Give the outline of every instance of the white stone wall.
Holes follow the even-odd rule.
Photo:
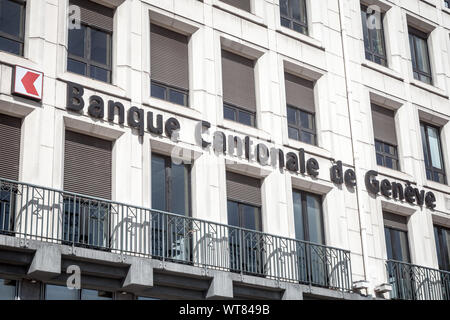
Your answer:
[[[68,128],[114,140],[113,161],[113,200],[146,207],[151,207],[150,173],[151,151],[170,153],[170,147],[175,145],[187,151],[195,158],[192,174],[192,200],[194,217],[227,224],[225,171],[229,168],[263,178],[263,232],[294,238],[292,187],[324,195],[323,210],[327,245],[351,250],[353,281],[366,280],[370,282],[369,293],[374,294],[374,287],[386,282],[384,262],[386,258],[382,212],[384,208],[409,216],[408,225],[412,263],[438,268],[433,231],[433,220],[450,226],[450,187],[426,181],[420,134],[419,118],[443,126],[442,140],[447,175],[450,171],[450,111],[449,96],[450,74],[450,11],[443,8],[443,0],[398,0],[392,1],[370,0],[386,10],[385,29],[389,69],[364,60],[359,0],[307,0],[310,36],[306,36],[280,26],[279,0],[252,0],[252,13],[246,13],[216,0],[104,0],[100,1],[117,7],[114,19],[112,85],[66,72],[67,50],[67,0],[32,0],[27,3],[24,58],[0,52],[0,112],[23,116],[20,181],[63,189],[64,129]],[[318,179],[277,170],[240,160],[238,166],[227,165],[225,160],[236,161],[234,157],[219,155],[200,148],[194,139],[195,126],[201,119],[212,123],[211,132],[218,130],[243,137],[249,135],[257,142],[295,152],[304,147],[308,158],[316,157],[321,167]],[[182,107],[150,97],[150,24],[152,20],[190,36],[189,48],[190,76],[190,108]],[[180,142],[176,144],[166,137],[157,137],[146,132],[143,140],[127,126],[112,125],[106,121],[94,121],[88,116],[86,107],[82,116],[66,112],[66,84],[68,80],[85,86],[85,99],[94,94],[123,103],[126,109],[132,106],[163,114],[165,120],[174,115],[181,123]],[[257,59],[255,71],[258,128],[250,128],[223,119],[221,67],[221,48],[227,48]],[[284,69],[316,81],[315,91],[318,146],[312,146],[288,139],[284,87]],[[371,101],[397,110],[396,124],[402,172],[398,172],[376,166],[370,105]],[[364,174],[373,168],[391,180],[410,181],[421,188],[435,192],[438,207],[433,211],[367,194],[364,184]],[[431,32],[429,44],[435,85],[431,86],[413,80],[407,32],[407,18],[423,22]],[[12,66],[16,64],[45,72],[43,104],[40,104],[11,95]],[[346,168],[355,168],[359,185],[356,190],[335,186],[330,181],[329,168],[334,164],[333,160],[341,160]]]

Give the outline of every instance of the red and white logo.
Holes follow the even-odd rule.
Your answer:
[[[14,74],[13,93],[14,94],[23,96],[37,100],[42,100],[43,84],[44,73],[18,66],[15,66]]]

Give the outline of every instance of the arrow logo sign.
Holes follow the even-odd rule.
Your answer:
[[[43,80],[44,76],[42,72],[37,71],[26,68],[19,66],[15,66],[14,74],[13,87],[13,94],[27,97],[38,101],[42,100]]]

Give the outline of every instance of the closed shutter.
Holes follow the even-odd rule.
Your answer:
[[[70,0],[70,5],[75,5],[80,7],[81,21],[82,23],[102,29],[111,32],[113,31],[113,22],[114,10],[91,1],[81,0]]]
[[[151,45],[151,79],[167,85],[187,90],[189,89],[188,44],[188,37],[153,24],[151,24],[150,47]]]
[[[298,108],[311,113],[315,113],[314,94],[314,83],[305,79],[298,77],[288,73],[285,73],[286,100],[287,104]]]
[[[65,144],[64,167],[64,189],[69,192],[79,193],[85,195],[107,199],[111,199],[112,163],[112,142],[70,131],[66,131]]]
[[[384,223],[385,227],[387,227],[407,232],[408,231],[407,226],[407,218],[404,216],[402,216],[387,212],[383,212]]]
[[[21,130],[22,119],[1,114],[0,115],[0,178],[3,178],[17,181],[19,176],[20,152]]]
[[[376,105],[372,105],[372,114],[374,133],[375,139],[385,142],[392,145],[397,146],[397,140],[395,128],[395,115],[394,111],[383,108]]]
[[[239,8],[248,12],[250,12],[250,0],[220,0],[223,2],[233,6]]]
[[[226,172],[227,186],[227,199],[250,204],[256,206],[261,207],[262,203],[261,196],[261,180],[238,174],[230,172]]]
[[[223,88],[223,98],[224,102],[237,106],[252,112],[256,112],[255,86],[254,67],[254,61],[224,50],[222,50],[222,66]]]

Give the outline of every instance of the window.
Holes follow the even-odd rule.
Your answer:
[[[15,280],[12,280],[0,279],[0,300],[15,300],[17,283]]]
[[[20,155],[21,133],[21,127],[22,119],[1,114],[0,115],[0,200],[0,233],[10,235],[14,229],[16,198],[18,190],[16,183],[7,182],[5,179],[17,181],[19,176]]]
[[[151,186],[152,208],[158,210],[175,214],[170,216],[156,211],[152,212],[152,228],[151,233],[154,240],[152,242],[152,252],[154,257],[167,259],[185,263],[190,263],[193,259],[192,253],[193,249],[192,232],[192,225],[190,220],[185,218],[191,215],[190,165],[180,164],[175,164],[170,157],[152,154],[151,171]]]
[[[450,271],[450,229],[435,225],[434,227],[434,231],[437,253],[439,266],[440,270]]]
[[[63,238],[66,243],[104,248],[109,248],[109,220],[110,206],[109,202],[101,199],[111,200],[112,191],[112,142],[98,138],[66,130],[65,134],[64,157],[64,190],[70,192],[89,196],[94,198],[82,197],[69,194],[64,195],[63,233]]]
[[[442,151],[441,147],[440,134],[440,129],[434,126],[421,122],[421,130],[422,142],[426,172],[427,179],[433,181],[444,184],[446,184],[446,178],[445,169]]]
[[[67,71],[75,73],[105,82],[111,83],[112,38],[114,10],[89,1],[71,0],[69,4],[79,6],[81,15],[81,29],[69,29],[68,33],[68,54]]]
[[[190,165],[182,164],[176,164],[172,162],[171,158],[155,154],[152,154],[151,172],[152,174],[152,208],[158,210],[169,212],[184,216],[190,216],[191,212],[190,195]]]
[[[308,34],[308,24],[307,19],[306,0],[280,0],[280,7],[281,25],[283,26],[304,34]]]
[[[323,228],[322,205],[322,201],[321,197],[310,193],[293,190],[293,196],[294,218],[296,239],[299,240],[306,241],[318,244],[324,244],[325,242]]]
[[[381,12],[373,11],[369,13],[369,10],[367,6],[361,5],[361,14],[363,30],[365,53],[366,59],[381,65],[387,66],[387,60],[385,47],[384,32],[383,25],[382,16]],[[373,20],[378,18],[379,21]]]
[[[444,7],[449,8],[450,8],[450,0],[444,0]]]
[[[25,15],[25,1],[19,0],[0,0],[0,50],[18,55],[23,55],[24,39]]]
[[[372,112],[373,127],[375,140],[376,159],[377,165],[396,170],[400,170],[399,164],[399,160],[397,146],[397,142],[395,122],[395,112],[391,110],[372,104],[371,108]]]
[[[430,84],[432,84],[432,79],[428,47],[427,41],[428,35],[416,29],[409,27],[409,37],[410,47],[414,78],[423,82]]]
[[[234,227],[247,229],[240,232],[236,229],[232,228],[229,229],[230,268],[235,271],[240,271],[241,266],[243,272],[257,274],[263,274],[264,270],[262,244],[258,236],[259,234],[252,231],[262,231],[261,208],[261,193],[260,188],[261,180],[230,172],[226,172],[227,190],[227,201],[228,225]]]
[[[230,5],[243,10],[250,12],[251,10],[250,0],[222,0],[220,1]]]
[[[254,61],[235,54],[228,51],[222,50],[223,104],[224,102],[224,118],[230,120],[235,121],[248,126],[256,127],[256,105],[255,88],[254,65]]]
[[[314,83],[310,81],[303,79],[288,73],[285,73],[286,98],[287,106],[288,134],[290,139],[298,140],[313,145],[317,145],[316,133],[315,116],[314,91]]]
[[[112,292],[101,291],[86,289],[70,289],[65,286],[46,284],[45,287],[45,300],[112,300],[113,296]]]
[[[151,54],[151,96],[160,99],[184,106],[188,106],[189,78],[188,55],[188,37],[156,25],[152,24],[150,25],[151,32],[150,38]]]
[[[384,212],[383,215],[384,220],[385,238],[386,243],[387,255],[388,260],[393,260],[401,262],[410,263],[410,258],[408,238],[407,231],[407,221],[406,217],[393,214],[392,213]]]

